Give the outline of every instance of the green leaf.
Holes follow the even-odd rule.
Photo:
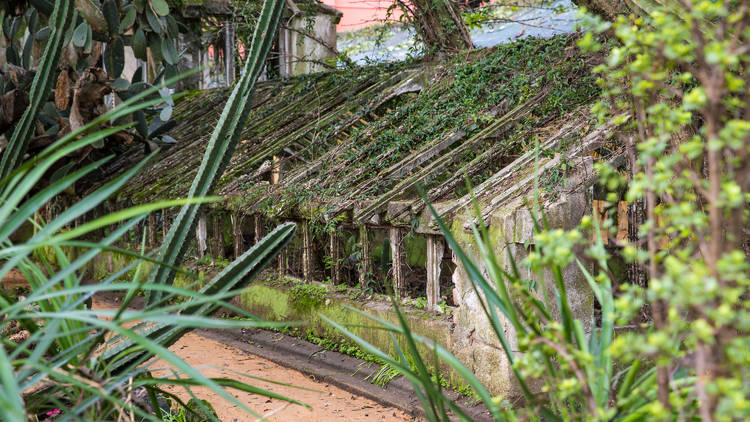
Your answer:
[[[149,127],[149,138],[153,138],[168,132],[176,126],[176,121],[172,120],[162,121],[159,116],[153,118],[151,123]]]
[[[130,86],[130,83],[125,79],[121,78],[118,78],[109,85],[114,89],[118,91],[123,91],[127,90]]]
[[[50,26],[46,26],[42,28],[35,34],[36,41],[46,41],[49,37],[52,31],[49,27]]]
[[[221,197],[206,197],[204,198],[187,198],[178,200],[164,201],[160,201],[132,207],[118,211],[88,222],[50,238],[49,242],[54,243],[62,241],[74,239],[85,235],[103,227],[138,216],[142,216],[153,210],[171,207],[186,204],[197,203],[216,202]]]
[[[158,34],[162,34],[163,30],[159,17],[153,13],[149,8],[145,13],[146,15],[147,21],[152,30]]]
[[[135,7],[128,7],[125,15],[120,23],[119,32],[122,33],[126,32],[135,22],[137,14]]]
[[[74,31],[72,41],[75,46],[81,48],[85,47],[87,35],[89,25],[84,21],[79,24]]]
[[[84,47],[84,54],[89,54],[92,52],[93,42],[93,28],[89,25],[87,25],[86,37],[86,41]]]
[[[26,411],[22,396],[21,391],[15,378],[15,373],[11,360],[6,353],[4,347],[0,347],[0,415],[2,420],[13,421],[22,421],[26,420]]]
[[[286,223],[279,226],[218,274],[202,288],[199,293],[205,295],[221,295],[245,286],[259,274],[291,240],[296,230],[296,226],[292,223]],[[139,333],[153,339],[159,338],[158,343],[168,347],[178,340],[187,330],[183,327],[176,327],[172,324],[158,324],[139,331]],[[207,301],[201,302],[191,299],[184,306],[180,313],[184,315],[196,315],[201,316],[210,315],[217,311],[221,306],[214,301]],[[129,340],[106,351],[103,355],[105,359],[111,360],[123,350],[134,343]],[[117,371],[129,362],[137,361],[146,357],[133,354],[110,364],[113,371]],[[155,291],[148,290],[148,297],[156,297]]]
[[[22,59],[23,67],[28,69],[32,67],[32,51],[34,39],[33,37],[29,36],[24,44],[22,55]]]
[[[81,168],[68,175],[67,172],[75,162],[72,161],[62,167],[53,174],[50,185],[34,195],[23,203],[4,223],[0,231],[0,240],[5,241],[9,235],[24,223],[28,219],[32,216],[34,212],[40,208],[51,199],[81,178],[101,165],[108,161],[108,159],[104,159]]]
[[[54,4],[52,0],[29,0],[29,3],[37,10],[44,15],[50,16],[53,12],[54,8]]]
[[[134,53],[135,57],[145,61],[147,58],[147,43],[146,36],[144,32],[140,27],[135,32],[132,41],[132,46]]]
[[[144,112],[141,110],[137,110],[133,115],[136,122],[136,129],[141,136],[141,137],[146,138],[148,137],[148,125],[145,116]]]
[[[21,16],[18,16],[13,19],[11,26],[11,29],[9,35],[10,40],[15,40],[19,35],[19,31],[20,31],[23,20]]]
[[[14,45],[12,44],[6,48],[6,60],[10,63],[18,66],[22,66],[21,60],[19,55]]]
[[[28,21],[27,28],[31,34],[37,31],[39,21],[38,16],[36,9],[31,9],[31,13],[27,20]]]
[[[83,18],[98,34],[106,34],[108,31],[107,22],[101,9],[101,4],[99,1],[95,2],[92,0],[75,0],[76,10]]]
[[[158,66],[160,62],[164,61],[164,57],[162,55],[162,39],[159,34],[149,33],[148,36],[148,44],[150,48],[151,53]]]
[[[175,65],[167,64],[165,67],[165,79],[170,80],[168,79],[172,79],[179,74],[179,70],[177,66]],[[171,87],[169,88],[173,88],[176,86],[176,82],[167,86]]]
[[[250,385],[230,378],[211,378],[211,380],[224,387],[228,387],[253,394],[260,395],[300,405],[309,409],[312,408],[308,405],[293,399],[265,390]],[[166,385],[189,386],[200,386],[202,384],[192,379],[179,379],[157,378],[146,378],[141,380],[137,383],[145,385]]]
[[[166,15],[167,31],[169,35],[169,36],[176,39],[179,35],[179,27],[176,19],[171,15],[167,16]]]
[[[155,13],[160,16],[167,16],[169,13],[169,6],[165,0],[150,0],[151,7],[154,12]]]
[[[171,106],[165,106],[161,111],[159,117],[162,121],[168,121],[171,117],[173,110]]]
[[[132,84],[143,81],[143,67],[139,66],[135,71],[131,79],[130,83]]]
[[[124,42],[120,36],[114,38],[114,41],[107,44],[106,48],[103,55],[103,59],[105,66],[105,70],[113,77],[118,78],[121,74],[124,68],[125,60]]]
[[[102,5],[102,9],[107,25],[108,30],[110,35],[117,35],[120,28],[120,24],[119,11],[116,4],[115,4],[114,0],[105,0]]]
[[[179,56],[177,51],[172,40],[168,39],[161,39],[161,48],[162,54],[165,60],[171,65],[176,65],[179,60]]]
[[[2,35],[7,38],[10,38],[10,26],[9,22],[6,18],[6,14],[5,9],[0,9],[0,25],[2,29]]]

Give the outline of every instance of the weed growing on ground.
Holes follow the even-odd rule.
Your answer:
[[[327,289],[323,286],[315,284],[297,283],[290,289],[290,297],[292,306],[299,311],[309,311],[319,307],[325,303]]]

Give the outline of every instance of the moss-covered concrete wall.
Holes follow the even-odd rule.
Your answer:
[[[463,266],[459,264],[455,290],[459,305],[454,314],[455,329],[453,335],[454,347],[460,360],[474,368],[493,368],[492,371],[483,370],[475,372],[481,381],[495,393],[514,398],[521,394],[502,346],[488,321],[480,302],[481,298],[473,288],[470,279]],[[533,220],[524,200],[519,199],[492,213],[489,234],[491,244],[499,265],[510,273],[511,269],[509,256],[512,256],[524,278],[536,281],[541,288],[535,292],[541,300],[543,293],[541,289],[546,290],[547,296],[554,298],[556,293],[551,272],[547,271],[540,275],[533,273],[523,265],[523,260],[528,254],[528,248],[534,246],[534,227]],[[593,325],[594,297],[582,273],[576,264],[572,264],[562,270],[573,317],[581,319],[587,332]],[[588,211],[590,202],[584,191],[560,196],[559,200],[545,207],[544,211],[552,228],[571,229],[578,225],[582,216]],[[468,214],[456,215],[450,230],[461,247],[476,264],[488,281],[490,277],[472,233],[467,232],[464,227],[468,220]],[[501,316],[502,328],[514,353],[518,353],[516,334],[510,322]],[[559,312],[552,303],[552,315],[559,320]]]
[[[366,302],[351,299],[346,296],[329,292],[325,301],[317,306],[310,307],[298,305],[293,297],[285,287],[256,284],[249,287],[234,300],[235,304],[255,315],[270,321],[302,322],[301,330],[307,331],[315,337],[326,339],[335,342],[346,342],[347,338],[334,327],[324,320],[323,316],[348,327],[353,333],[394,357],[398,355],[389,331],[374,328],[378,323],[356,311],[357,310],[399,326],[398,318],[390,303],[379,300],[373,300]],[[440,317],[415,309],[405,310],[405,316],[412,331],[450,349],[452,344],[452,324],[450,318]],[[441,374],[449,379],[452,385],[462,385],[463,381],[450,371],[448,365],[440,365]],[[403,351],[408,351],[406,345],[397,337]],[[420,347],[424,356],[429,356],[427,347]]]

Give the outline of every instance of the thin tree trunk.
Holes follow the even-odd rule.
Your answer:
[[[419,36],[425,45],[429,54],[446,51],[451,52],[469,49],[473,47],[470,35],[461,17],[457,4],[450,0],[412,0],[409,5],[405,1],[399,0],[402,9],[406,10],[412,21]]]

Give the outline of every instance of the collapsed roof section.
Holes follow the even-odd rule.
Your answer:
[[[485,215],[528,190],[535,165],[547,172],[565,160],[558,153],[573,148],[575,154],[584,155],[601,145],[607,131],[592,132],[587,110],[597,93],[590,69],[598,58],[579,54],[573,35],[548,39],[528,39],[491,49],[474,51],[440,64],[392,65],[305,76],[282,82],[260,84],[255,94],[254,105],[238,145],[216,191],[226,198],[224,206],[247,214],[258,213],[280,218],[299,218],[359,225],[400,225],[416,227],[418,231],[435,232],[436,226],[425,214],[420,188],[447,221],[472,202],[466,183],[469,179]],[[172,133],[179,143],[162,153],[153,167],[132,180],[119,195],[136,203],[186,196],[229,90],[213,90],[187,94],[176,106],[174,114],[179,123]],[[553,180],[542,184],[542,197],[552,200],[558,187]],[[595,135],[586,148],[580,142]],[[537,142],[541,147],[538,156],[533,151]]]
[[[232,0],[182,0],[175,3],[185,17],[192,18],[200,18],[208,15],[217,16],[231,16],[233,11]]]

